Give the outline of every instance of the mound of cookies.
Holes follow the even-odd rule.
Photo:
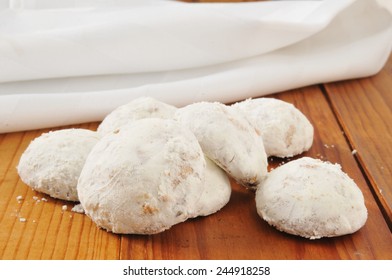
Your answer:
[[[21,157],[17,169],[22,181],[37,191],[45,193],[57,199],[79,202],[85,214],[101,228],[120,234],[154,234],[167,230],[177,224],[199,216],[206,216],[216,213],[229,203],[231,195],[230,177],[244,187],[255,191],[257,212],[263,220],[282,231],[312,239],[342,235],[355,232],[366,223],[367,213],[362,193],[352,180],[336,165],[309,158],[294,160],[268,173],[268,160],[270,156],[285,158],[300,154],[310,149],[313,142],[313,127],[307,118],[293,105],[283,101],[271,98],[250,99],[228,105],[217,102],[199,102],[178,108],[149,97],[141,97],[119,107],[105,117],[96,131],[80,129],[64,129],[43,134],[32,141]]]

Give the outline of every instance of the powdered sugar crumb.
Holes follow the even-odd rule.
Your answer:
[[[78,204],[74,206],[71,210],[73,212],[84,214],[84,210],[81,204]]]

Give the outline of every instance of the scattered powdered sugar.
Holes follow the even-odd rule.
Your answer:
[[[324,144],[324,147],[328,149],[331,148],[335,148],[335,145],[333,144],[328,145],[330,144]]]
[[[40,203],[42,201],[38,198],[40,197],[34,196],[32,197],[33,199],[36,203]]]
[[[73,212],[84,214],[84,210],[81,204],[77,204],[70,210]]]

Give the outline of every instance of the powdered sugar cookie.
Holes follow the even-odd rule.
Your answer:
[[[197,209],[195,212],[197,216],[207,216],[214,213],[218,211],[222,208],[229,202],[231,194],[231,186],[230,181],[226,173],[220,168],[212,161],[206,157],[206,174],[204,186],[204,190],[197,205]]]
[[[270,98],[258,98],[256,99],[248,99],[244,101],[233,104],[232,106],[246,115],[251,123],[262,135],[265,150],[268,156],[289,157],[300,154],[310,148],[313,142],[313,136],[314,130],[312,125],[303,113],[298,110],[295,106],[291,104],[278,99]]]
[[[189,127],[196,136],[205,154],[238,182],[243,185],[249,187],[256,187],[267,173],[267,157],[264,148],[262,138],[249,123],[244,116],[240,114],[233,108],[217,102],[199,102],[184,107],[177,110],[175,117],[185,125]]]
[[[120,106],[107,115],[98,127],[97,131],[102,134],[106,134],[111,132],[130,122],[141,119],[148,118],[161,118],[168,119],[172,118],[177,108],[168,104],[162,102],[150,97],[140,97],[124,105]]]
[[[362,193],[353,180],[341,170],[340,165],[305,157],[281,166],[270,172],[266,179],[259,187],[256,192],[256,203],[258,214],[270,224],[282,231],[312,239],[337,236],[353,233],[361,228],[367,220],[367,211]]]
[[[76,188],[78,179],[86,158],[92,148],[98,141],[99,137],[96,132],[84,129],[64,129],[43,134],[32,141],[22,155],[17,168],[20,177],[22,181],[37,191],[45,193],[55,198],[72,201],[78,201],[77,188]]]
[[[134,234],[153,234],[161,232],[176,224],[196,215],[197,204],[203,192],[206,164],[203,152],[197,140],[191,131],[176,121],[153,118],[147,118],[132,123],[104,136],[93,149],[87,159],[79,180],[78,187],[80,201],[85,212],[98,226],[115,233]]]

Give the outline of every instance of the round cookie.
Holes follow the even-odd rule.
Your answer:
[[[196,216],[207,216],[211,214],[215,213],[221,209],[229,202],[231,194],[231,186],[230,181],[226,173],[207,157],[205,157],[206,161],[206,172],[205,179],[204,190],[197,205]]]
[[[290,162],[273,170],[259,187],[256,192],[256,205],[258,214],[271,225],[284,232],[312,239],[337,236],[353,233],[361,228],[367,220],[367,211],[362,193],[353,180],[341,170],[340,165],[306,157]]]
[[[313,138],[314,130],[312,125],[303,113],[297,109],[294,105],[278,99],[270,98],[259,98],[255,99],[248,99],[244,101],[233,104],[232,107],[242,112],[256,129],[261,133],[263,140],[265,150],[268,156],[285,157],[291,157],[302,153],[310,149],[313,142]]]
[[[251,125],[245,117],[232,107],[216,102],[199,102],[181,108],[176,111],[175,118],[190,128],[198,140],[205,154],[239,183],[244,186],[251,188],[255,188],[262,180],[267,173],[267,157],[264,148],[262,138]]]
[[[77,186],[78,179],[86,159],[90,151],[100,138],[96,132],[84,129],[64,129],[43,134],[32,141],[22,155],[17,168],[18,173],[22,181],[35,190],[49,195],[55,198],[71,201],[78,201]]]
[[[104,136],[93,149],[87,159],[79,179],[78,188],[80,201],[85,212],[98,226],[114,233],[133,234],[153,234],[161,232],[176,224],[196,215],[197,204],[203,192],[206,164],[203,152],[197,140],[191,131],[176,121],[153,118],[146,118],[132,123]]]
[[[107,115],[98,127],[97,131],[103,135],[114,131],[124,125],[133,121],[146,118],[158,118],[171,119],[174,115],[177,108],[168,104],[162,102],[150,97],[140,97],[124,105],[120,106]]]

